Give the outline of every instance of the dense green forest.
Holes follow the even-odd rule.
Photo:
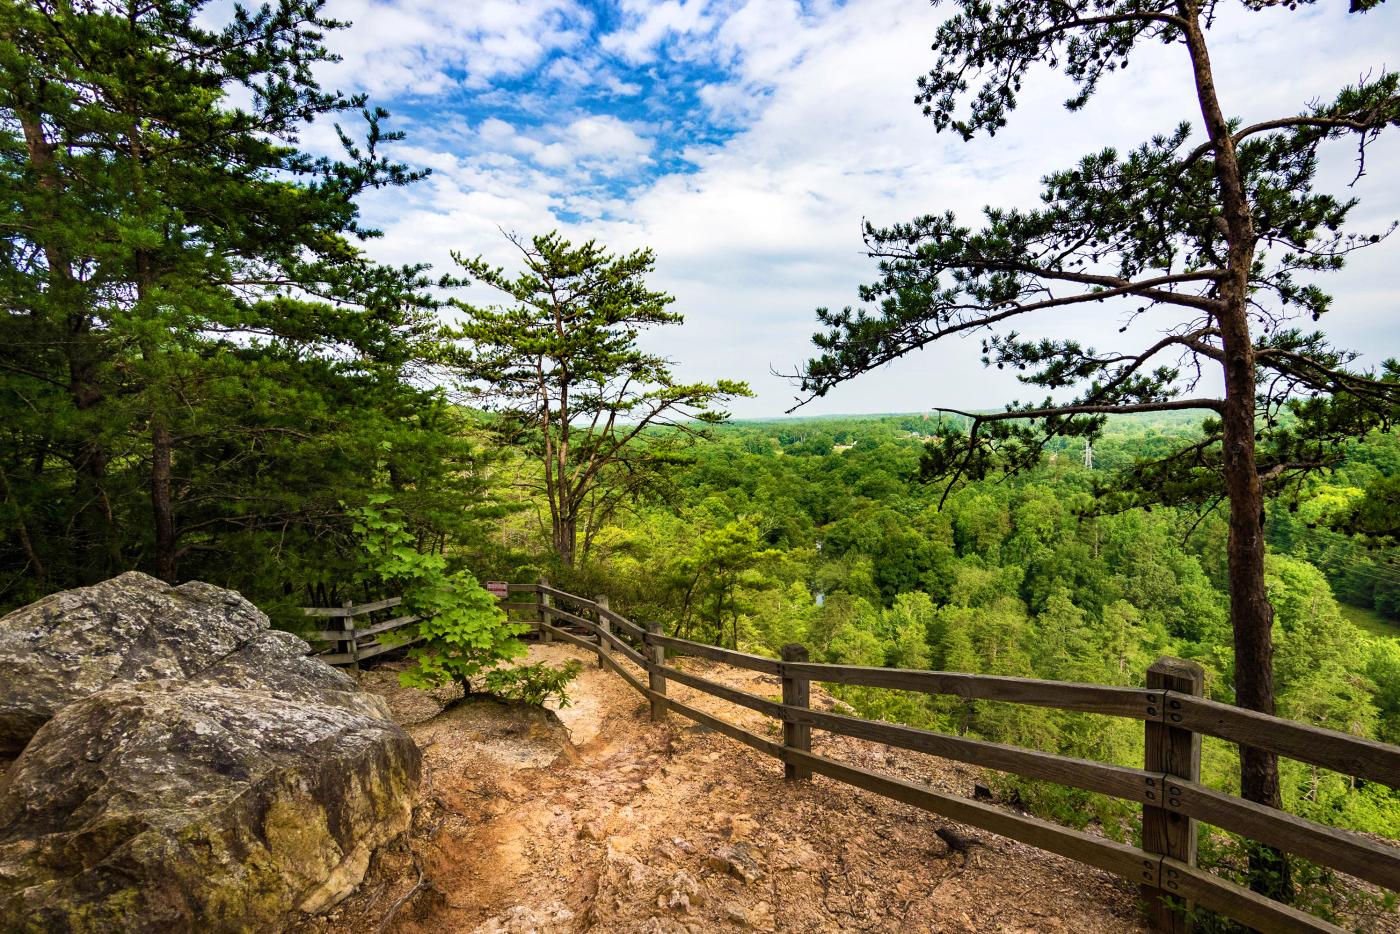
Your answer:
[[[645,502],[597,535],[586,565],[570,577],[573,586],[607,592],[639,618],[657,618],[684,635],[772,655],[787,641],[804,642],[821,661],[941,669],[1105,683],[1141,684],[1149,663],[1163,653],[1193,659],[1205,666],[1210,696],[1233,701],[1222,516],[1169,508],[1100,513],[1096,490],[1110,467],[1193,427],[1187,417],[1132,417],[1113,421],[1085,469],[1082,443],[1057,445],[1036,472],[960,485],[939,509],[945,489],[916,479],[924,446],[940,429],[937,416],[912,415],[738,423],[724,428],[675,479],[670,495]],[[1400,583],[1394,549],[1334,529],[1373,485],[1394,474],[1400,444],[1393,434],[1356,444],[1339,470],[1271,508],[1268,580],[1277,615],[1279,703],[1283,715],[1393,742],[1400,739],[1400,627],[1393,605]],[[849,688],[844,696],[860,713],[1125,764],[1141,762],[1141,730],[1120,720]],[[1400,833],[1400,795],[1292,764],[1285,767],[1287,806],[1343,826]],[[1110,805],[1084,793],[1025,785],[1007,791],[1065,818],[1108,817]],[[1207,746],[1205,773],[1211,782],[1230,788],[1237,763],[1231,750]]]

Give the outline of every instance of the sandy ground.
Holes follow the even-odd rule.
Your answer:
[[[451,697],[401,690],[389,665],[362,674],[365,688],[383,693],[424,752],[425,780],[412,834],[377,858],[361,890],[326,916],[301,925],[302,932],[521,932],[703,932],[728,930],[918,932],[1095,932],[1143,930],[1134,912],[1135,889],[1108,874],[820,777],[806,782],[785,782],[781,764],[672,714],[667,724],[650,724],[645,701],[619,677],[596,667],[591,655],[558,643],[532,646],[529,661],[583,659],[588,666],[571,687],[572,705],[553,714],[481,699],[438,710]],[[969,766],[845,738],[817,736],[819,752],[969,796],[978,772]],[[673,697],[774,737],[777,725],[755,713],[673,684]],[[688,659],[686,668],[727,684],[777,698],[778,679]],[[977,842],[965,852],[954,852],[933,831],[950,827]],[[830,707],[834,701],[814,687],[813,704]]]

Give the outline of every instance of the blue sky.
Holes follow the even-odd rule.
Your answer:
[[[608,4],[573,5],[551,4],[502,4],[502,17],[484,17],[488,23],[515,21],[505,31],[478,35],[480,45],[494,50],[478,68],[468,47],[460,57],[413,46],[405,50],[409,63],[426,66],[411,73],[400,72],[398,60],[379,71],[373,54],[368,56],[370,73],[359,84],[387,95],[402,117],[417,125],[416,142],[461,146],[468,153],[474,144],[499,144],[507,153],[530,160],[538,169],[566,176],[577,193],[621,204],[639,188],[662,176],[694,171],[696,151],[722,145],[742,128],[747,113],[714,97],[728,83],[738,51],[711,45],[697,49],[680,30],[698,25],[685,6],[653,25]],[[608,212],[564,211],[565,220],[588,221]],[[374,4],[368,10],[394,9],[391,4]]]
[[[1005,133],[969,144],[935,132],[913,103],[913,79],[931,65],[930,40],[945,11],[918,0],[851,0],[845,3],[754,0],[578,3],[573,0],[329,0],[329,13],[355,24],[330,38],[345,60],[323,74],[325,84],[367,92],[409,134],[397,157],[435,170],[427,183],[366,199],[366,216],[386,232],[370,249],[383,260],[448,266],[449,249],[513,263],[500,229],[529,235],[555,228],[620,249],[649,245],[659,254],[654,284],[675,294],[687,324],[646,338],[687,377],[749,379],[758,397],[735,404],[736,416],[776,415],[793,403],[794,388],[770,371],[790,371],[808,356],[816,306],[850,304],[872,267],[860,252],[860,221],[892,222],[951,208],[970,219],[983,204],[1033,206],[1040,176],[1104,145],[1130,146],[1195,116],[1185,62],[1179,48],[1148,48],[1080,114],[1063,110],[1067,87],[1057,74],[1037,74]],[[1400,8],[1349,18],[1338,1],[1296,10],[1248,13],[1228,2],[1211,38],[1223,103],[1231,113],[1251,121],[1293,113],[1370,70],[1400,66]],[[938,404],[978,408],[1034,395],[1003,374],[980,368],[976,342],[928,350],[842,387],[804,412],[915,411]],[[1324,325],[1341,344],[1364,350],[1370,362],[1400,353],[1394,269],[1400,265],[1400,235],[1364,254],[1328,283],[1338,302]],[[1370,172],[1355,189],[1357,226],[1376,230],[1400,215],[1400,132],[1369,153]],[[1074,335],[1107,349],[1122,311],[1095,307],[1040,322],[1045,334]],[[1324,183],[1344,191],[1355,153],[1340,146],[1325,154]],[[1166,322],[1141,320],[1124,340],[1140,342]],[[309,132],[307,144],[330,147],[329,127]]]

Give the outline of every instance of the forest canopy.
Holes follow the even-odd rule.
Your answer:
[[[1109,420],[1086,468],[1082,439],[1057,439],[1031,472],[960,484],[940,507],[944,489],[917,481],[922,452],[956,424],[950,417],[926,414],[740,422],[722,428],[678,479],[679,498],[643,504],[597,538],[593,563],[570,580],[574,592],[606,592],[634,618],[659,619],[679,634],[776,657],[787,642],[805,643],[815,661],[970,672],[1140,686],[1148,665],[1164,654],[1201,663],[1208,697],[1233,703],[1233,651],[1229,619],[1226,522],[1219,512],[1167,507],[1106,512],[1096,506],[1099,483],[1146,452],[1169,449],[1199,428],[1190,415],[1125,416]],[[1393,743],[1400,740],[1400,617],[1392,603],[1400,593],[1400,555],[1393,542],[1348,535],[1329,522],[1400,468],[1400,439],[1382,433],[1348,446],[1344,463],[1268,509],[1266,583],[1275,611],[1279,715]],[[1142,763],[1142,727],[1119,719],[847,687],[839,693],[860,714],[1122,765]],[[1280,771],[1284,808],[1335,825],[1390,835],[1400,832],[1400,796],[1393,790],[1285,761]],[[988,773],[998,794],[1075,825],[1097,822],[1112,834],[1133,834],[1132,807],[1089,793]],[[1240,768],[1234,746],[1207,741],[1202,780],[1238,793]]]

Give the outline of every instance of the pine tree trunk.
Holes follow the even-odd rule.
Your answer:
[[[106,470],[110,458],[104,447],[90,434],[73,445],[71,457],[74,473],[74,505],[73,526],[79,531],[72,544],[71,566],[82,583],[93,584],[110,576],[121,563],[120,545],[106,489]],[[63,241],[45,238],[42,247],[48,269],[48,299],[66,315],[67,340],[63,348],[69,375],[68,394],[75,410],[80,413],[96,407],[105,397],[99,381],[100,357],[85,294],[73,273],[74,264]],[[56,165],[56,148],[46,135],[39,111],[20,105],[17,114],[38,189],[50,197],[48,221],[57,218],[64,182]]]
[[[15,498],[5,469],[0,465],[0,493],[3,493],[4,499],[16,512],[15,525],[16,533],[28,562],[28,568],[42,589],[47,584],[47,568],[34,547],[29,533],[22,506]]]
[[[1220,316],[1225,356],[1226,400],[1222,414],[1224,482],[1230,503],[1228,558],[1229,585],[1235,654],[1235,693],[1238,706],[1268,714],[1275,714],[1272,631],[1274,614],[1265,585],[1264,499],[1255,456],[1255,378],[1252,347],[1241,300],[1238,314]],[[1244,799],[1276,808],[1282,807],[1278,758],[1273,752],[1240,746],[1241,792]],[[1250,852],[1250,882],[1253,889],[1281,901],[1290,901],[1292,889],[1287,859],[1280,851],[1259,845]]]
[[[1273,610],[1267,596],[1264,577],[1264,498],[1255,455],[1255,405],[1257,392],[1253,340],[1249,330],[1247,301],[1257,239],[1250,202],[1243,183],[1232,129],[1220,106],[1207,47],[1198,17],[1204,15],[1196,0],[1180,0],[1178,11],[1183,21],[1183,35],[1191,56],[1194,81],[1206,131],[1212,143],[1221,203],[1220,223],[1227,251],[1225,271],[1216,296],[1221,305],[1214,315],[1220,334],[1226,393],[1222,409],[1223,479],[1230,506],[1229,518],[1228,571],[1235,654],[1235,693],[1238,706],[1269,714],[1275,713],[1272,634]],[[1247,800],[1277,808],[1282,805],[1277,755],[1241,745],[1241,795]],[[1280,851],[1260,846],[1250,853],[1250,885],[1254,890],[1287,902],[1291,891],[1286,858]]]
[[[177,557],[172,495],[172,462],[173,440],[168,426],[159,418],[152,423],[152,460],[150,493],[155,535],[155,564],[156,576],[168,583],[176,584],[177,566]]]
[[[556,553],[565,567],[571,568],[575,566],[576,552],[577,526],[575,519],[561,514],[556,517],[554,524],[554,542]]]

